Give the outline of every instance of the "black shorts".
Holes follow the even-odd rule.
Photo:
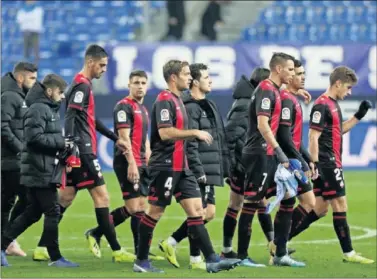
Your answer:
[[[315,196],[322,196],[326,200],[335,199],[333,198],[341,197],[346,195],[345,182],[342,168],[320,168],[320,174],[319,178],[313,181],[314,186],[313,189]]]
[[[245,174],[246,173],[235,170],[237,171],[235,171],[229,175],[229,182],[232,193],[233,192],[239,195],[244,195]]]
[[[215,205],[215,193],[214,186],[207,185],[205,186],[200,185],[200,188],[202,199],[203,208],[206,208],[208,204],[212,204]]]
[[[312,186],[311,186],[310,182],[306,183],[301,182],[301,181],[296,179],[298,182],[298,189],[297,196],[299,196],[313,190]]]
[[[165,207],[171,204],[171,200],[173,195],[175,196],[177,203],[184,199],[193,198],[201,198],[201,194],[200,189],[195,177],[192,172],[188,170],[184,170],[180,172],[167,170],[166,171],[156,170],[150,170],[150,183],[148,199],[149,203],[158,206]]]
[[[268,156],[264,154],[243,154],[242,159],[245,167],[246,173],[244,190],[244,196],[246,200],[257,202],[261,200],[265,197],[270,197],[276,189],[276,185],[274,179],[275,174],[278,165],[277,160],[275,156]]]
[[[140,179],[138,184],[131,183],[128,179],[127,175],[128,173],[128,164],[124,163],[122,164],[114,164],[113,168],[116,175],[121,188],[123,199],[126,200],[136,198],[142,196],[146,197],[148,194],[149,180],[148,169],[145,167],[138,167]]]
[[[67,174],[67,186],[75,187],[76,191],[83,189],[90,189],[99,186],[104,185],[105,183],[98,160],[96,155],[92,154],[83,154],[80,156],[81,164],[81,168],[73,168],[71,172]]]

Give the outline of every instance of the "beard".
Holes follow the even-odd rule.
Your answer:
[[[23,84],[22,86],[22,90],[26,95],[30,89],[30,88],[26,86]]]

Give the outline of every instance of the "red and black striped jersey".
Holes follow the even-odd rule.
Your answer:
[[[291,127],[291,133],[293,142],[296,149],[300,151],[301,144],[302,140],[303,120],[303,115],[301,106],[297,98],[291,93],[288,90],[284,89],[280,93],[281,99],[282,109],[280,121],[280,125],[285,125]]]
[[[260,83],[253,93],[249,107],[249,124],[247,134],[247,139],[242,153],[252,154],[259,153],[266,153],[266,155],[274,155],[273,147],[266,143],[266,142],[258,129],[258,121],[257,119],[259,115],[263,115],[269,117],[269,124],[275,137],[279,126],[281,110],[281,101],[279,87],[270,80],[266,79],[261,82]]]
[[[319,163],[325,167],[333,168],[334,167],[338,168],[342,167],[342,136],[343,132],[342,123],[343,122],[341,109],[337,101],[328,96],[323,94],[315,102],[310,115],[310,128],[323,132],[319,138]]]
[[[81,74],[77,74],[74,78],[73,82],[68,90],[66,94],[65,132],[65,135],[80,138],[80,142],[78,144],[80,154],[96,154],[97,152],[96,123],[95,125],[95,105],[91,81]]]
[[[148,129],[149,123],[148,112],[144,105],[139,103],[135,100],[129,97],[126,97],[117,103],[114,109],[113,115],[114,121],[114,128],[115,132],[119,137],[118,131],[119,129],[126,128],[130,129],[130,137],[132,148],[133,155],[135,159],[136,163],[138,167],[143,167],[147,166],[146,157],[146,143],[148,136]],[[126,161],[126,159],[116,146],[114,146],[114,151],[115,157],[119,156]]]
[[[151,121],[151,157],[149,161],[149,167],[152,169],[161,170],[182,171],[188,168],[186,152],[186,140],[162,140],[159,134],[159,129],[164,128],[173,127],[180,130],[184,130],[188,128],[188,121],[185,107],[181,98],[169,91],[165,90],[160,93],[159,94],[152,108]]]

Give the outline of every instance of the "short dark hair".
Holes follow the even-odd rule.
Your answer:
[[[57,87],[62,91],[66,90],[67,84],[64,79],[59,76],[55,74],[47,74],[42,81],[42,84],[47,88],[55,88]]]
[[[129,76],[129,80],[130,80],[134,77],[143,77],[147,79],[148,79],[147,73],[145,71],[141,70],[135,70],[131,72]]]
[[[38,71],[38,69],[36,65],[32,63],[26,62],[19,62],[14,66],[13,73],[13,74],[20,73],[18,72],[25,71],[31,72],[33,73]]]
[[[277,52],[273,53],[272,57],[269,63],[269,67],[271,71],[273,71],[277,65],[281,65],[287,61],[290,60],[294,61],[295,58],[292,56],[288,54],[280,52]]]
[[[343,83],[347,83],[356,84],[358,80],[358,78],[355,72],[355,71],[348,67],[344,66],[339,66],[335,68],[330,75],[330,86],[334,85],[335,84],[337,80],[339,80]]]
[[[190,90],[193,86],[193,84],[194,80],[195,80],[199,81],[201,77],[202,74],[201,73],[202,70],[208,70],[208,66],[202,63],[195,63],[190,65],[190,70],[192,78],[190,85]]]
[[[250,83],[255,87],[257,87],[261,81],[262,81],[268,78],[270,74],[270,70],[266,68],[258,67],[253,70],[253,71],[250,78]]]
[[[294,64],[294,67],[297,68],[301,67],[303,65],[301,61],[296,59],[293,60]]]
[[[96,44],[93,44],[88,46],[85,52],[85,59],[93,59],[98,60],[103,58],[108,57],[108,55],[104,48]]]
[[[166,82],[168,82],[171,75],[173,75],[173,74],[178,76],[180,72],[181,72],[183,67],[188,66],[189,66],[189,63],[185,61],[175,60],[169,60],[163,67],[163,75]]]

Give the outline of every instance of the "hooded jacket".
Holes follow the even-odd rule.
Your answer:
[[[208,99],[196,100],[188,93],[183,95],[183,99],[188,117],[189,123],[189,129],[196,129],[209,132],[213,136],[213,141],[211,145],[207,145],[204,141],[194,140],[187,141],[187,155],[189,167],[194,174],[196,178],[202,177],[204,174],[206,177],[206,185],[224,186],[224,177],[228,177],[229,163],[229,152],[226,139],[223,121],[215,103]]]
[[[233,93],[233,97],[234,101],[230,110],[227,116],[227,123],[225,127],[227,138],[230,156],[230,173],[236,172],[245,172],[241,162],[242,154],[242,150],[246,140],[246,134],[248,126],[248,109],[252,94],[255,89],[254,85],[243,75],[237,84]]]
[[[65,146],[65,140],[62,135],[62,131],[59,112],[60,104],[49,99],[45,93],[46,89],[41,83],[36,82],[34,86],[31,88],[26,97],[26,103],[29,107],[24,118],[24,145],[21,156],[21,184],[30,187],[49,187],[54,169],[56,155],[58,151],[64,150]]]
[[[26,114],[27,107],[25,103],[25,94],[22,89],[18,86],[13,74],[10,72],[2,77],[1,82],[1,142],[2,140],[1,149],[1,165],[2,171],[20,171],[20,160],[23,143],[23,119],[25,112]]]

